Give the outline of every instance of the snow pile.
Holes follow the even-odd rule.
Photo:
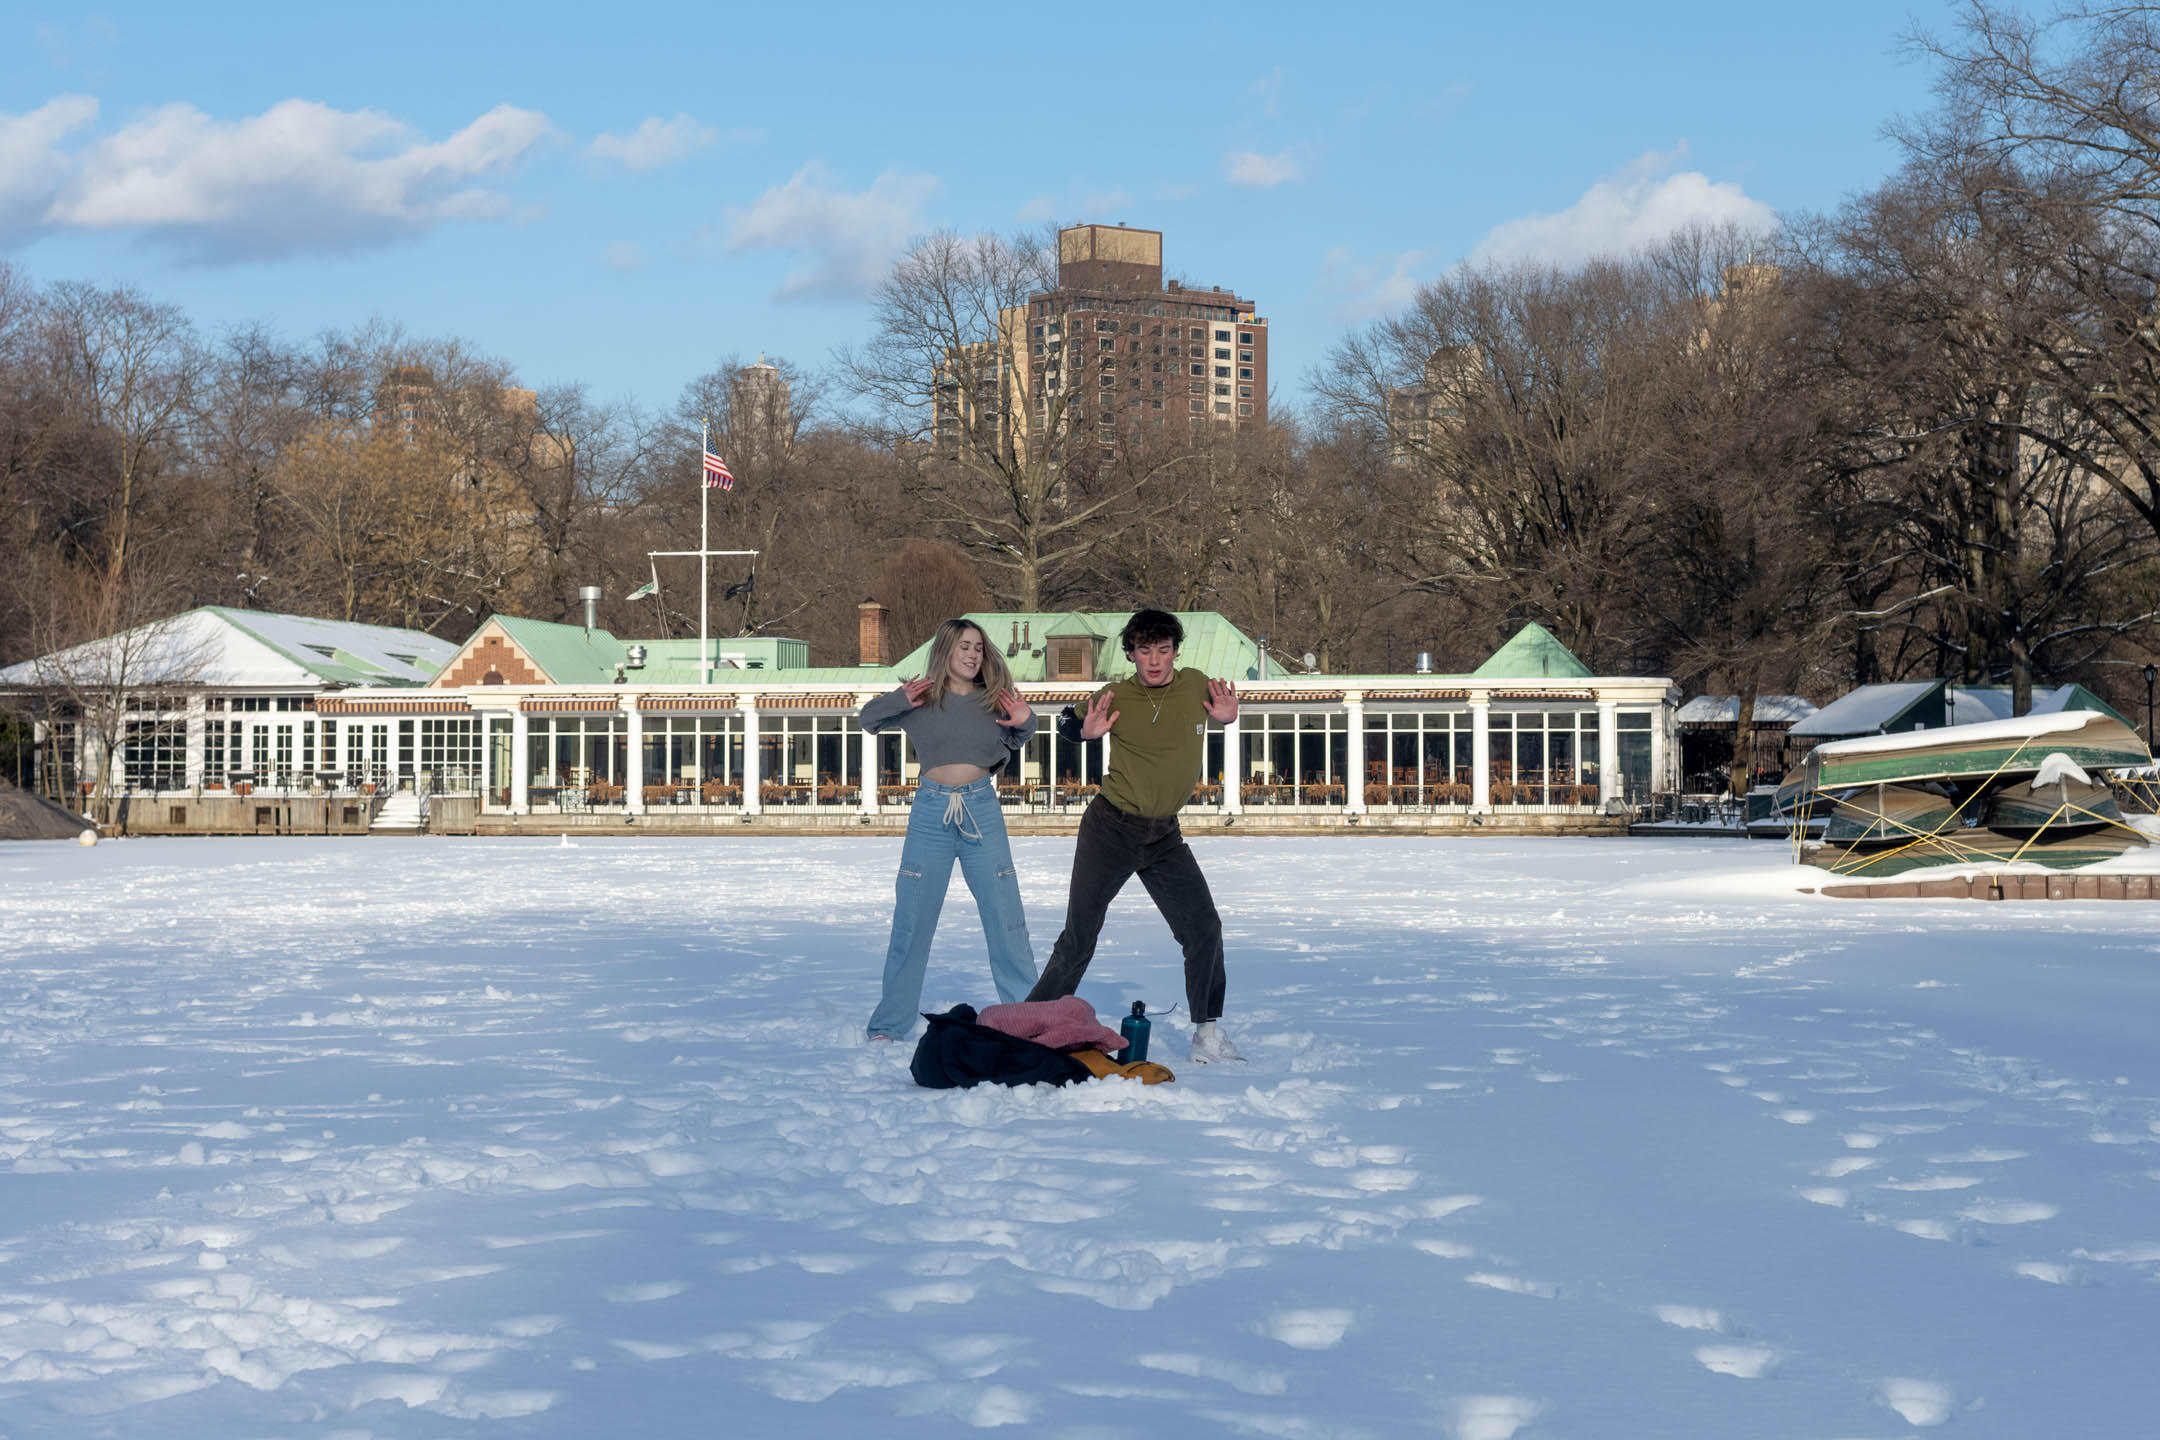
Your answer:
[[[926,1093],[906,1078],[907,1047],[864,1045],[898,840],[409,840],[181,840],[0,850],[0,1424],[4,1435],[560,1436],[618,1432],[933,1436],[1014,1425],[1026,1434],[1540,1438],[1672,1434],[1893,1435],[1954,1420],[1963,1435],[2136,1434],[2160,1399],[2146,1352],[2160,1309],[2160,1090],[2149,1026],[2160,991],[2150,907],[1835,902],[1801,894],[1783,848],[1718,841],[1205,839],[1198,847],[1227,919],[1231,1030],[1250,1065],[1190,1068],[1174,946],[1139,890],[1118,901],[1085,993],[1105,1015],[1146,999],[1177,1082]],[[989,985],[970,905],[948,903],[925,1004],[982,1003]],[[1070,840],[1015,842],[1038,953],[1055,937]]]

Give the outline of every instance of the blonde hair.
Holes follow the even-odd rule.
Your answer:
[[[979,625],[963,617],[942,621],[933,637],[926,668],[931,687],[925,701],[942,708],[949,686],[952,656],[962,636],[970,630],[983,640],[983,660],[976,679],[975,697],[986,710],[996,710],[996,695],[1012,685],[1012,677],[1003,655],[992,645]]]

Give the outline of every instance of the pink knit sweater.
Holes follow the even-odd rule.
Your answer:
[[[978,1021],[984,1025],[1064,1052],[1087,1047],[1112,1054],[1126,1047],[1121,1033],[1101,1025],[1091,1004],[1077,995],[1041,1002],[1018,1002],[991,1006],[979,1012]]]

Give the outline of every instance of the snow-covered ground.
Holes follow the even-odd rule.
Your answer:
[[[21,844],[0,848],[0,1437],[927,1436],[1012,1423],[1040,1436],[1885,1437],[1947,1422],[1969,1437],[2154,1434],[2160,1329],[2160,905],[1848,902],[1799,895],[1786,847],[1722,840],[1203,839],[1198,845],[1228,922],[1231,1030],[1249,1065],[1188,1067],[1182,1015],[1156,1027],[1177,1084],[931,1093],[909,1083],[906,1047],[864,1045],[899,841],[360,839]],[[1135,996],[1167,1008],[1182,989],[1168,934],[1137,888],[1118,903],[1085,993],[1112,1018]],[[956,878],[925,1004],[986,1000],[981,937]],[[1016,842],[1039,956],[1056,937],[1070,840]]]

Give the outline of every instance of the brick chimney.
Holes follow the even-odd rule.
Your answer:
[[[859,625],[859,664],[866,666],[885,666],[895,658],[889,653],[888,630],[888,608],[874,600],[866,600],[858,605]]]

